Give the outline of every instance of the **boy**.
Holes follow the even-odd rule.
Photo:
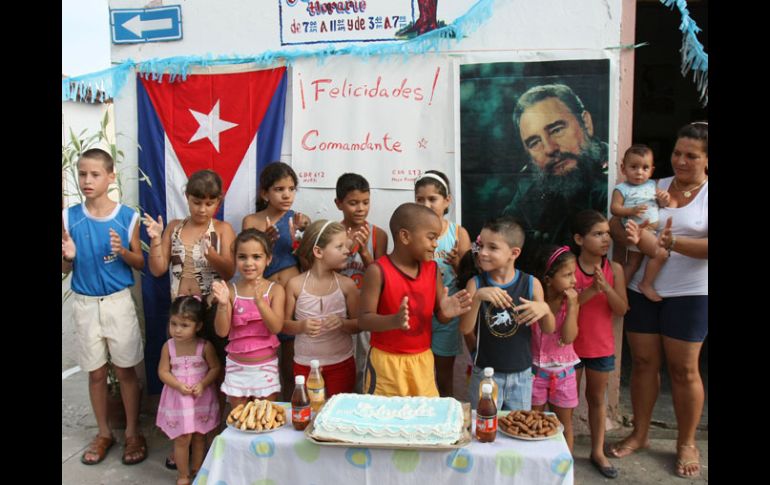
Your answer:
[[[493,377],[499,388],[497,403],[498,409],[531,410],[532,380],[531,330],[530,325],[537,322],[544,333],[552,333],[555,329],[555,318],[544,298],[544,292],[541,284],[536,278],[515,268],[515,261],[520,254],[524,243],[524,231],[514,219],[504,216],[485,223],[479,237],[478,265],[482,273],[468,281],[466,288],[472,299],[471,310],[460,318],[460,331],[464,334],[471,334],[476,331],[475,357],[469,388],[469,394],[472,408],[476,409],[479,384],[483,378],[483,367],[493,367],[495,372]]]
[[[470,299],[468,293],[462,290],[449,297],[433,257],[441,229],[441,220],[430,208],[413,203],[404,203],[396,209],[390,219],[390,227],[394,242],[393,252],[381,258],[367,268],[363,281],[360,305],[359,328],[371,331],[371,349],[368,356],[364,387],[365,393],[389,396],[417,396],[438,397],[439,393],[435,382],[434,361],[431,350],[432,316],[434,312],[441,323],[470,310]]]
[[[123,464],[137,464],[147,457],[146,440],[138,431],[139,388],[135,366],[143,359],[143,346],[134,304],[128,287],[134,283],[131,269],[142,270],[144,265],[139,236],[138,214],[134,210],[113,201],[108,196],[108,187],[115,181],[114,162],[111,156],[103,150],[94,148],[84,152],[78,162],[78,184],[85,198],[85,203],[63,209],[62,246],[62,273],[74,270],[71,286],[74,293],[73,312],[79,346],[79,363],[81,368],[89,373],[89,388],[90,398],[99,431],[81,457],[81,462],[91,466],[102,461],[115,441],[107,422],[107,368],[108,352],[121,386],[121,393],[127,419],[125,434],[126,441],[122,460]]]
[[[630,216],[639,226],[648,221],[646,228],[654,233],[658,226],[658,207],[668,207],[671,199],[669,193],[658,189],[655,181],[649,179],[654,169],[652,149],[642,144],[634,144],[625,152],[621,166],[621,170],[625,176],[626,181],[615,186],[612,194],[611,207],[611,213],[616,216],[621,217],[624,227]],[[656,277],[667,260],[669,252],[659,249],[654,259],[649,261],[646,267],[643,279],[638,286],[639,290],[651,301],[658,302],[663,300],[655,290],[653,285]],[[633,276],[640,266],[644,256],[636,246],[628,246],[627,260],[624,266],[625,281],[630,281]]]
[[[343,214],[342,224],[346,227],[351,245],[346,267],[340,273],[353,279],[360,290],[366,268],[386,253],[388,244],[388,237],[386,232],[374,225],[366,221],[370,206],[370,190],[368,182],[363,176],[355,173],[345,173],[338,178],[336,185],[336,194],[335,203],[337,207]],[[356,392],[362,392],[363,377],[367,354],[370,347],[370,333],[365,331],[352,335],[356,368]]]

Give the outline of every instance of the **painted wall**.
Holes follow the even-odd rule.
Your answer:
[[[620,0],[574,2],[570,0],[499,0],[494,4],[492,17],[469,36],[441,53],[462,62],[521,61],[551,59],[573,59],[605,57],[611,59],[610,78],[611,111],[610,116],[610,160],[616,160],[619,127],[620,85],[619,62],[621,50],[608,48],[620,45],[622,5],[628,3]],[[178,56],[254,55],[269,50],[280,50],[277,1],[223,0],[212,2],[204,0],[182,2],[183,37],[182,41],[113,45],[111,51],[112,62],[116,64],[127,59],[140,60]],[[119,131],[128,135],[120,141],[126,155],[125,166],[129,168],[137,165],[137,149],[128,141],[136,138],[137,123],[136,118],[135,79],[130,79],[115,100],[116,122]],[[302,189],[294,208],[306,212],[313,218],[338,217],[339,213],[333,203],[333,189]],[[414,199],[410,191],[374,189],[372,193],[373,208],[369,220],[386,228],[390,214],[400,203]],[[287,95],[286,124],[281,160],[291,164],[291,97]],[[438,18],[454,18],[474,0],[438,3]],[[112,0],[109,8],[143,8],[144,2],[123,0]],[[138,201],[138,188],[126,186],[125,195],[129,204]],[[454,174],[450,174],[452,185],[456,187]],[[351,56],[350,63],[363,62]],[[615,172],[610,171],[610,180],[615,180]],[[454,139],[446,144],[454,147]],[[449,216],[455,217],[454,207]]]

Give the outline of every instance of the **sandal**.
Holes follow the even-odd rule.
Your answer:
[[[139,463],[143,461],[147,458],[147,447],[145,437],[140,435],[130,437],[126,437],[124,450],[122,459],[122,463],[126,465],[131,465]]]
[[[190,477],[186,477],[178,476],[176,481],[176,485],[189,485],[193,482],[192,481]]]
[[[635,447],[624,443],[628,443],[628,438],[620,442],[605,448],[605,455],[615,458],[623,458],[630,455],[639,450],[649,448],[650,444],[649,441],[642,445]],[[626,451],[621,453],[622,450],[628,450]]]
[[[692,460],[683,460],[678,457],[676,463],[676,468],[675,473],[678,477],[687,479],[696,478],[700,476],[700,463],[699,458],[700,454],[697,448],[694,444],[685,444],[677,446],[678,450],[682,448],[691,448],[695,450],[698,455],[696,459]],[[692,474],[687,474],[686,468],[693,465],[697,465],[696,471]]]
[[[113,445],[115,441],[113,436],[105,437],[97,435],[90,443],[80,459],[81,463],[88,465],[94,465],[99,463],[104,460],[108,451]],[[94,460],[89,460],[86,458],[86,454],[94,454],[98,457]]]
[[[174,460],[173,456],[168,456],[165,458],[165,462],[164,464],[166,468],[172,470],[176,470],[177,466]]]

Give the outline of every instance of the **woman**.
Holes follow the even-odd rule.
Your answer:
[[[672,384],[672,395],[678,427],[676,475],[687,478],[700,475],[699,452],[695,445],[695,432],[703,409],[704,391],[699,369],[699,356],[708,328],[708,122],[693,122],[679,129],[671,158],[674,176],[658,180],[658,188],[668,192],[671,202],[668,208],[660,208],[660,219],[665,225],[657,239],[630,220],[625,228],[625,234],[616,227],[614,234],[617,243],[638,243],[640,250],[648,256],[664,250],[668,252],[669,258],[655,281],[655,288],[664,300],[654,303],[641,294],[638,287],[644,273],[643,265],[628,284],[629,311],[625,317],[625,329],[632,355],[631,394],[635,428],[631,434],[608,450],[610,455],[619,458],[630,455],[639,448],[648,448],[648,433],[654,405],[659,391],[661,357],[665,355]]]

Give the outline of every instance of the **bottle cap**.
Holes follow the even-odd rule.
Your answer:
[[[319,360],[315,359],[314,359],[310,361],[310,363],[311,367],[315,367],[316,368],[320,366],[320,364]]]
[[[304,385],[305,383],[305,377],[302,375],[297,375],[295,378],[295,384],[298,385]]]
[[[491,394],[492,392],[492,385],[488,383],[484,383],[481,388],[482,392],[482,393],[486,393]]]
[[[485,367],[483,372],[485,377],[492,377],[494,373],[494,368],[492,367]]]

